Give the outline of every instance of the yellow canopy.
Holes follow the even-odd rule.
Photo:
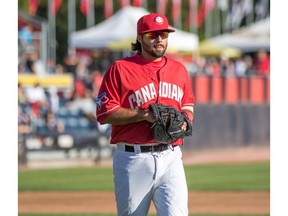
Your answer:
[[[54,86],[60,88],[69,88],[73,87],[73,84],[74,80],[72,76],[73,75],[68,74],[58,75],[46,75],[42,77],[40,77],[34,74],[18,74],[18,83],[19,83],[24,86],[32,86],[38,83],[42,86],[46,88],[52,86]]]
[[[230,58],[236,58],[241,56],[242,54],[240,50],[234,48],[218,45],[209,40],[205,40],[200,42],[199,47],[198,54],[202,56],[220,56],[223,54]]]
[[[131,43],[135,43],[135,40],[137,39],[133,38],[134,39],[130,38],[132,39],[127,39],[114,42],[112,42],[109,46],[108,44],[108,48],[114,51],[131,50]],[[170,46],[169,45],[168,43],[168,47],[166,52],[169,53],[174,53],[178,52],[178,53],[180,52]]]

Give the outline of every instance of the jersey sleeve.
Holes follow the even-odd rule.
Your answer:
[[[97,104],[97,108],[96,113],[98,123],[102,123],[105,118],[112,112],[117,110],[120,106],[120,92],[121,80],[119,74],[119,70],[117,64],[117,62],[113,63],[106,72],[100,87],[96,103]]]

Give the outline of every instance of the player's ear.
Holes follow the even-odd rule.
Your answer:
[[[142,43],[142,35],[137,35],[137,41],[140,43]]]

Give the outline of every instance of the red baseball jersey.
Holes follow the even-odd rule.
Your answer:
[[[191,88],[190,81],[186,68],[179,62],[164,56],[160,62],[151,62],[144,59],[137,54],[136,55],[119,60],[112,64],[105,74],[99,92],[97,100],[97,120],[102,124],[104,119],[111,113],[120,108],[141,109],[148,109],[150,103],[160,103],[174,107],[180,111],[185,106],[194,107],[194,96]],[[120,142],[124,142],[134,144],[143,144],[156,142],[153,138],[153,132],[151,128],[152,123],[145,121],[123,125],[112,125],[111,143],[114,144]],[[172,144],[183,144],[183,139],[179,139]]]

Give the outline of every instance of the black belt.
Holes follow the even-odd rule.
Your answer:
[[[147,145],[140,146],[141,152],[161,152],[168,149],[169,145],[165,144],[161,144],[157,145],[149,145],[145,146]],[[134,147],[135,146],[125,145],[125,151],[128,152],[135,152]],[[172,148],[176,147],[173,144]]]

